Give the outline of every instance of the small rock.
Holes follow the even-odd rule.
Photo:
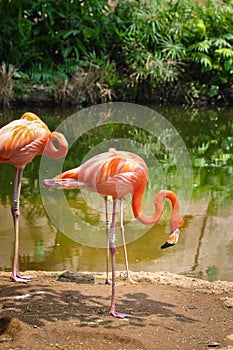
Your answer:
[[[28,297],[32,297],[32,294],[31,293],[27,293],[23,295],[19,295],[13,296],[10,298],[18,300],[28,298]]]
[[[229,340],[233,341],[233,334],[230,334],[229,336],[228,334],[226,338]]]
[[[73,282],[83,284],[94,284],[95,280],[93,275],[89,273],[76,273],[67,271],[63,273],[58,277],[58,281],[65,282]]]
[[[233,308],[233,298],[226,298],[224,302],[223,301],[223,306],[229,308]]]
[[[189,305],[188,310],[195,310],[199,308],[196,306],[190,306]]]
[[[105,322],[101,319],[98,319],[94,320],[94,322],[98,323]]]
[[[209,341],[208,347],[217,347],[221,345],[217,342],[213,341],[212,341],[210,343]]]

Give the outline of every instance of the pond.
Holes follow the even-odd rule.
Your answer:
[[[146,228],[133,219],[130,204],[131,197],[127,195],[124,202],[125,212],[125,231],[130,271],[167,271],[210,280],[224,280],[233,281],[233,237],[232,233],[233,219],[233,135],[232,108],[219,108],[187,109],[175,107],[162,107],[150,105],[149,109],[157,112],[161,123],[155,125],[162,130],[155,132],[149,128],[141,117],[131,125],[112,119],[100,124],[98,118],[85,120],[85,114],[80,117],[86,127],[77,126],[78,134],[71,135],[67,122],[77,111],[73,109],[65,110],[30,108],[31,111],[39,115],[52,130],[61,125],[71,147],[63,164],[53,160],[43,161],[44,157],[37,157],[25,167],[21,194],[20,243],[20,270],[36,270],[105,271],[106,259],[105,255],[104,202],[100,196],[86,190],[74,190],[68,191],[43,189],[41,181],[44,177],[56,175],[57,163],[64,170],[76,167],[92,155],[106,151],[110,147],[132,151],[143,157],[148,164],[149,172],[149,179],[144,208],[149,214],[153,211],[153,198],[160,189],[165,187],[176,192],[181,200],[181,208],[184,215],[184,225],[178,244],[166,250],[159,249],[168,236],[169,205],[165,205],[165,212],[160,223]],[[1,163],[0,168],[0,271],[11,271],[14,243],[13,224],[10,210],[12,197],[14,172],[12,165]],[[20,117],[27,109],[6,111],[0,115],[0,126]],[[124,270],[124,258],[118,225],[116,265],[117,270]],[[64,214],[62,200],[68,204],[71,215],[78,219],[72,224],[73,229],[69,229],[69,215]],[[179,149],[175,143],[182,140],[183,150],[181,157],[177,156]],[[176,150],[170,150],[166,143],[172,141]],[[170,138],[170,131],[177,133],[175,138]],[[177,168],[177,159],[181,162]],[[164,141],[166,136],[171,141]]]

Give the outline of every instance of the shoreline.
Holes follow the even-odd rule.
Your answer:
[[[220,280],[214,281],[208,281],[192,277],[185,276],[172,273],[164,271],[153,272],[131,272],[131,276],[134,281],[139,283],[143,283],[164,285],[168,285],[176,287],[180,287],[184,289],[189,289],[193,291],[197,291],[209,294],[218,294],[232,292],[233,290],[233,281],[224,281]],[[60,279],[61,282],[75,283],[82,284],[99,284],[106,279],[106,272],[92,272],[86,271],[80,272],[58,271],[41,271],[29,270],[24,273],[33,277],[33,279],[40,278],[38,279],[52,280],[57,279],[63,275],[67,275],[64,279]],[[116,271],[116,282],[125,282],[124,273],[120,271]],[[0,271],[0,281],[2,277],[9,277],[11,272],[6,272]]]

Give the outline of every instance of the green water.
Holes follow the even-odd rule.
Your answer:
[[[233,236],[232,232],[233,218],[233,127],[232,108],[216,109],[215,108],[186,110],[181,108],[150,106],[164,117],[174,126],[186,145],[192,164],[193,175],[192,194],[190,204],[185,213],[183,230],[178,245],[167,250],[160,250],[160,245],[167,239],[167,219],[169,215],[169,207],[167,207],[162,222],[141,232],[141,225],[136,222],[129,224],[130,210],[130,195],[125,201],[126,234],[130,271],[158,271],[163,270],[211,280],[233,280]],[[58,270],[85,271],[105,271],[105,249],[92,243],[85,245],[70,238],[67,232],[63,233],[52,223],[45,210],[41,198],[39,179],[40,157],[36,157],[25,169],[22,187],[20,229],[20,270]],[[163,183],[176,192],[178,188],[176,173],[166,148],[155,149],[156,139],[140,128],[123,125],[108,124],[100,127],[95,125],[76,142],[72,146],[64,163],[64,169],[76,167],[93,150],[98,153],[99,145],[113,139],[120,145],[122,139],[132,140],[140,145],[142,151],[152,165],[155,158],[158,166],[169,179]],[[13,225],[10,208],[12,196],[14,171],[11,165],[1,163],[0,171],[0,271],[11,271],[14,238]],[[87,191],[74,190],[65,193],[71,210],[83,221],[82,234],[100,237],[104,243],[104,220],[103,203],[91,193]],[[30,110],[38,114],[47,124],[52,131],[65,119],[73,114],[76,110],[49,110],[30,108]],[[0,116],[0,125],[4,125],[13,119],[17,119],[26,109],[6,112]],[[118,270],[124,270],[124,258],[119,235],[116,260]],[[154,196],[158,190],[159,171],[150,185],[150,193]],[[137,240],[133,234],[138,230]],[[149,170],[152,179],[154,174]],[[151,212],[154,207],[151,201]],[[61,222],[63,221],[61,208]],[[150,154],[154,155],[149,159]]]

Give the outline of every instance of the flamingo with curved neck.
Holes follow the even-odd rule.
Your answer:
[[[19,271],[19,259],[18,255],[19,249],[19,220],[20,212],[19,203],[23,173],[25,167],[35,156],[44,154],[49,157],[56,159],[64,157],[67,153],[68,149],[68,145],[64,136],[57,132],[50,132],[47,126],[38,116],[30,112],[28,112],[23,114],[19,120],[15,120],[4,126],[0,130],[0,162],[12,164],[15,168],[14,189],[11,209],[14,223],[15,237],[15,247],[14,252],[13,267],[11,276],[11,280],[17,282],[27,282],[32,278],[21,275]],[[54,144],[55,141],[56,147]]]
[[[112,195],[113,201],[113,209],[112,216],[111,233],[106,229],[107,239],[111,253],[112,261],[112,295],[110,313],[111,315],[122,318],[128,315],[116,312],[115,307],[115,253],[116,249],[115,242],[115,224],[116,208],[117,198],[122,203],[124,196],[130,193],[132,194],[132,208],[135,218],[140,222],[145,225],[158,223],[163,212],[163,203],[166,198],[170,200],[172,207],[172,211],[170,219],[170,234],[169,238],[161,248],[166,248],[177,243],[180,230],[183,224],[183,220],[180,211],[179,202],[177,197],[172,191],[162,190],[157,194],[154,200],[155,211],[152,216],[146,216],[142,210],[142,198],[145,191],[148,178],[148,171],[147,166],[143,159],[134,153],[122,151],[117,151],[111,147],[108,152],[102,153],[91,158],[76,168],[65,172],[51,179],[47,179],[43,181],[44,185],[49,188],[60,188],[67,189],[84,188],[102,194],[105,198]],[[123,208],[121,204],[120,212],[121,218],[121,231],[124,245],[124,249],[126,261],[127,275],[129,279],[128,263],[124,240],[123,213]],[[106,219],[108,217],[106,212]]]

